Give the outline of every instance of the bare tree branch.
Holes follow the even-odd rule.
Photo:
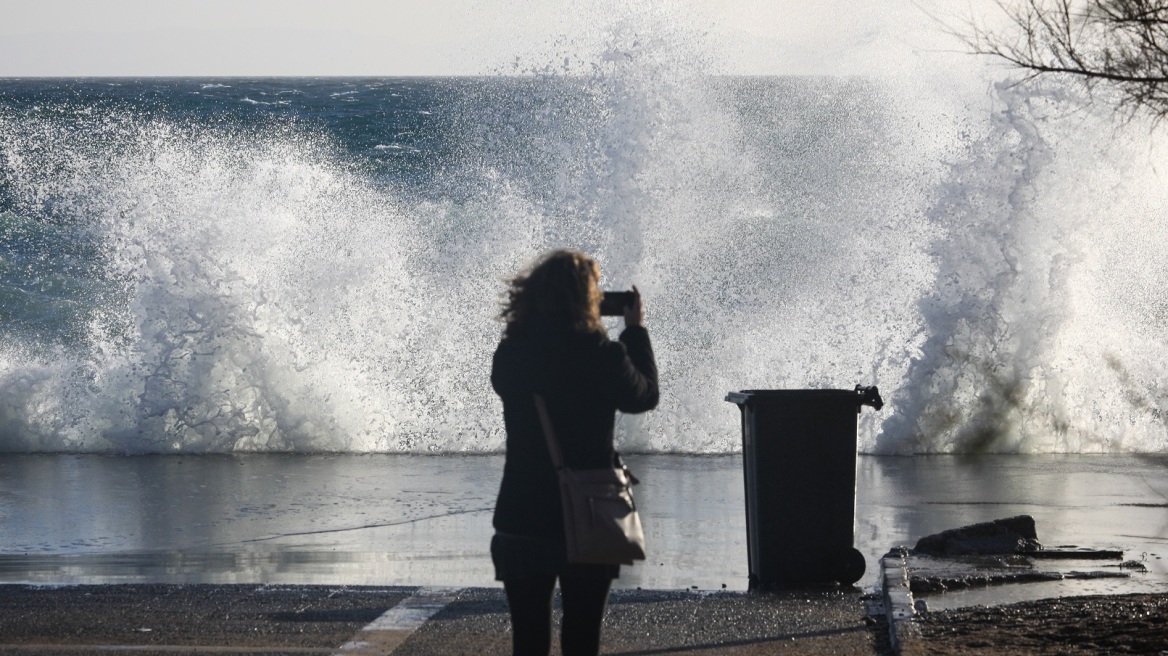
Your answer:
[[[1046,75],[1063,75],[1079,80],[1089,92],[1107,91],[1118,109],[1129,113],[1146,112],[1159,121],[1168,118],[1168,0],[997,0],[1012,26],[1004,31],[992,31],[974,24],[963,37],[973,53],[997,57],[1029,73],[1028,78]]]

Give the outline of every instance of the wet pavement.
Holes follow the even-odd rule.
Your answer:
[[[28,585],[0,585],[0,653],[281,653],[508,654],[510,642],[505,601],[492,577],[489,559],[490,513],[503,460],[494,456],[104,456],[12,455],[0,459],[0,582]],[[628,459],[645,483],[636,490],[650,546],[650,560],[623,570],[605,622],[604,654],[885,653],[890,632],[869,596],[885,587],[879,561],[891,548],[942,530],[1024,513],[1034,516],[1041,543],[1120,549],[1126,561],[1140,561],[1143,572],[1124,568],[1121,578],[1055,580],[911,594],[909,570],[905,569],[901,609],[907,617],[922,598],[932,610],[1079,595],[1168,592],[1168,457],[1098,456],[859,457],[854,544],[867,558],[868,570],[855,592],[747,593],[741,456],[632,456]],[[1060,573],[1085,563],[1042,563],[1041,573]],[[408,631],[395,619],[430,613]],[[1012,560],[997,569],[1018,571]]]
[[[112,585],[55,587],[0,586],[0,653],[43,652],[93,653],[116,650],[120,647],[157,648],[161,651],[182,648],[233,648],[244,654],[253,649],[278,649],[292,653],[307,649],[331,652],[376,618],[411,595],[412,589],[340,589],[314,587],[226,586],[210,585]]]
[[[164,583],[494,586],[488,551],[491,514],[502,466],[501,456],[317,455],[99,456],[7,453],[0,461],[0,583]],[[867,559],[867,572],[857,586],[871,592],[879,586],[879,559],[893,547],[945,529],[1020,514],[1033,515],[1041,543],[1122,549],[1125,558],[1145,561],[1147,573],[1071,586],[1041,583],[991,590],[992,598],[973,590],[945,596],[959,604],[1077,594],[1152,592],[1168,589],[1168,457],[1131,455],[858,457],[854,544]],[[643,482],[636,490],[651,559],[623,571],[616,587],[668,590],[746,590],[747,582],[746,534],[741,456],[632,455],[627,458]]]
[[[206,653],[223,654],[329,654],[460,655],[488,656],[510,654],[509,620],[502,591],[495,588],[439,589],[356,587],[220,585],[108,585],[56,587],[0,586],[0,654],[105,654],[113,651],[140,654]],[[858,592],[815,591],[759,594],[735,592],[714,593],[619,590],[612,595],[604,626],[602,653],[612,655],[657,654],[876,654],[881,635],[866,614],[866,604]],[[441,598],[431,617],[410,628],[384,619],[420,597]]]

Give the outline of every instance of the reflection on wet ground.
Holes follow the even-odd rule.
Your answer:
[[[487,546],[491,532],[491,512],[503,462],[502,456],[324,455],[156,456],[5,455],[0,460],[0,582],[69,583],[144,582],[492,586],[493,581]],[[921,536],[972,523],[1020,514],[1034,516],[1042,543],[1123,549],[1126,559],[1142,560],[1148,571],[1123,579],[1073,580],[1009,585],[932,596],[930,605],[940,607],[1057,595],[1168,590],[1168,457],[1124,455],[989,456],[859,457],[855,544],[869,563],[860,588],[875,589],[879,557],[896,545],[911,545]],[[627,459],[643,482],[636,491],[650,546],[650,560],[623,571],[620,587],[655,589],[745,589],[747,585],[741,456],[639,455]]]
[[[886,534],[895,543],[912,545],[919,537],[964,525],[1022,514],[1031,515],[1036,521],[1038,540],[1046,546],[1074,545],[1084,547],[1121,549],[1126,559],[1144,560],[1148,571],[1123,578],[1034,582],[985,587],[926,596],[931,609],[997,603],[1066,595],[1168,591],[1168,456],[1060,455],[1026,456],[989,455],[976,457],[936,456],[895,459],[861,458],[861,472],[868,469],[868,489],[886,491],[898,500],[887,504],[871,498],[865,511],[862,493],[857,521],[857,535],[866,524],[886,523],[883,529],[873,529],[873,535]],[[1087,569],[1088,563],[1068,561],[1047,565],[1048,569],[1067,572]],[[873,483],[872,476],[887,478],[888,484]],[[1092,563],[1090,570],[1100,570],[1099,563]]]

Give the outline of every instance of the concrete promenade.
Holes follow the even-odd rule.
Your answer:
[[[510,652],[509,619],[501,588],[444,588],[227,585],[128,585],[56,587],[0,586],[0,654],[215,654],[358,654],[507,656]],[[858,592],[806,591],[769,594],[620,590],[612,592],[602,643],[602,653],[611,655],[698,654],[875,654],[887,651],[881,637],[888,631],[868,617],[867,602]]]

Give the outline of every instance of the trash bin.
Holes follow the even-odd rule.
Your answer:
[[[866,570],[863,555],[853,547],[856,481],[857,415],[864,404],[879,410],[883,404],[876,387],[857,387],[853,390],[746,390],[728,393],[725,400],[737,404],[741,410],[748,555],[751,588],[788,588],[832,584],[851,585],[858,581]]]

